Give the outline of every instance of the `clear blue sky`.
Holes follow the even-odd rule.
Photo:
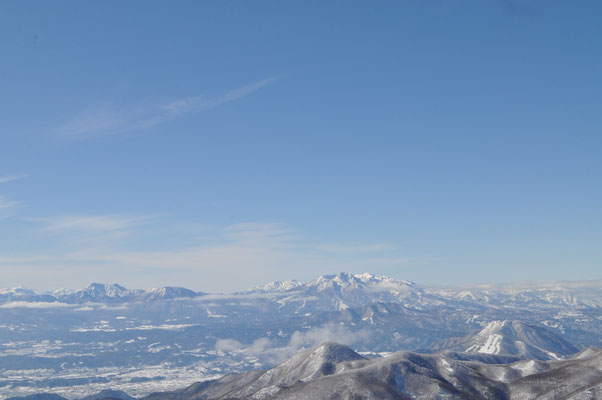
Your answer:
[[[20,285],[41,289],[86,286],[90,281],[119,282],[130,287],[177,285],[208,291],[240,289],[276,279],[305,279],[337,271],[372,272],[428,284],[528,280],[600,279],[602,267],[602,2],[596,1],[443,1],[126,1],[3,1],[0,5],[0,279],[4,287]]]

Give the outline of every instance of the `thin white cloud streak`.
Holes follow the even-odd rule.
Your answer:
[[[0,176],[0,184],[11,182],[22,178],[25,176],[21,175],[6,175],[4,176]]]
[[[30,221],[39,222],[45,226],[41,229],[46,232],[62,232],[71,231],[93,233],[102,233],[127,230],[145,223],[152,219],[152,216],[134,216],[112,215],[82,215],[78,216],[64,216],[48,218],[34,219],[30,219]]]
[[[58,136],[76,138],[101,136],[118,133],[131,129],[128,123],[128,113],[118,110],[106,109],[104,110],[97,110],[85,113],[72,120],[65,123],[56,129],[55,131]],[[130,112],[129,120],[136,119],[136,112]]]
[[[3,196],[1,194],[0,197],[0,209],[6,209],[18,207],[21,204],[17,202],[9,200]],[[8,183],[22,178],[24,176],[20,175],[2,175],[4,176],[0,176],[0,184]]]
[[[3,309],[26,308],[39,309],[57,308],[74,307],[74,306],[69,304],[57,302],[31,302],[19,301],[11,302],[0,304],[0,308]]]
[[[181,117],[214,108],[243,98],[274,82],[278,78],[273,77],[254,82],[232,90],[222,95],[214,97],[197,96],[185,98],[159,105],[141,107],[119,108],[121,109],[109,108],[88,112],[58,127],[55,132],[58,136],[76,138],[93,137],[124,133],[144,129],[148,129]]]

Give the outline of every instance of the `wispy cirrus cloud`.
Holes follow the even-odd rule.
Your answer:
[[[24,175],[2,175],[4,176],[0,176],[0,184],[11,182],[22,178],[26,176]]]
[[[18,207],[21,203],[14,201],[12,201],[1,195],[0,196],[0,209],[6,209]],[[0,184],[3,184],[11,182],[20,179],[24,177],[24,175],[0,175]]]
[[[56,129],[55,133],[62,137],[81,138],[102,136],[123,133],[151,128],[178,118],[210,109],[241,99],[253,93],[275,81],[277,77],[270,77],[229,91],[224,94],[215,97],[199,96],[188,97],[158,105],[144,106],[132,106],[128,107],[96,109],[83,114],[63,124]]]
[[[48,232],[65,232],[72,231],[90,233],[103,233],[127,230],[145,223],[152,219],[152,216],[138,216],[116,215],[71,215],[67,216],[63,216],[46,218],[30,219],[32,221],[44,224],[42,230]]]

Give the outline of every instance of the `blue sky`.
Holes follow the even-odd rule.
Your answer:
[[[118,282],[130,287],[177,285],[208,291],[237,290],[277,279],[309,279],[325,273],[368,271],[427,284],[529,280],[601,279],[602,205],[602,2],[506,1],[385,1],[381,2],[325,1],[128,1],[7,1],[0,3],[0,108],[0,286],[26,286],[41,289],[86,286],[90,281]]]

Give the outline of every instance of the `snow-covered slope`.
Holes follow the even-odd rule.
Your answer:
[[[337,364],[349,361],[367,360],[347,346],[329,342],[320,345],[314,348],[301,351],[286,361],[272,369],[260,379],[257,380],[262,384],[270,385],[287,386],[302,381],[332,374],[336,372]]]
[[[165,286],[167,287],[153,288],[149,289],[139,295],[140,298],[145,301],[161,300],[170,300],[180,298],[193,298],[198,296],[202,294],[185,288],[179,287],[173,287]]]
[[[227,397],[260,398],[277,392],[283,387],[291,386],[299,382],[308,381],[336,373],[338,369],[344,368],[344,362],[367,360],[349,347],[334,343],[325,343],[314,348],[300,352],[281,364],[256,377],[238,390],[232,391],[227,387]],[[219,387],[212,395],[218,395],[225,387]]]
[[[447,339],[433,346],[434,349],[446,349],[461,352],[516,356],[522,358],[529,358],[541,360],[556,360],[566,358],[576,353],[578,349],[557,335],[545,328],[517,321],[493,321],[478,333],[461,338],[455,338]]]
[[[460,361],[449,358],[442,354],[429,355],[410,352],[398,352],[388,357],[369,360],[363,359],[349,348],[330,342],[302,352],[271,370],[226,376],[218,380],[200,383],[179,391],[149,395],[145,400],[240,399],[363,399],[367,400],[404,399],[506,399],[510,398],[531,399],[544,397],[550,399],[570,398],[577,393],[589,394],[592,399],[602,388],[602,352],[598,350],[583,358],[573,360],[545,363],[528,361],[504,365],[490,365],[472,361]]]

